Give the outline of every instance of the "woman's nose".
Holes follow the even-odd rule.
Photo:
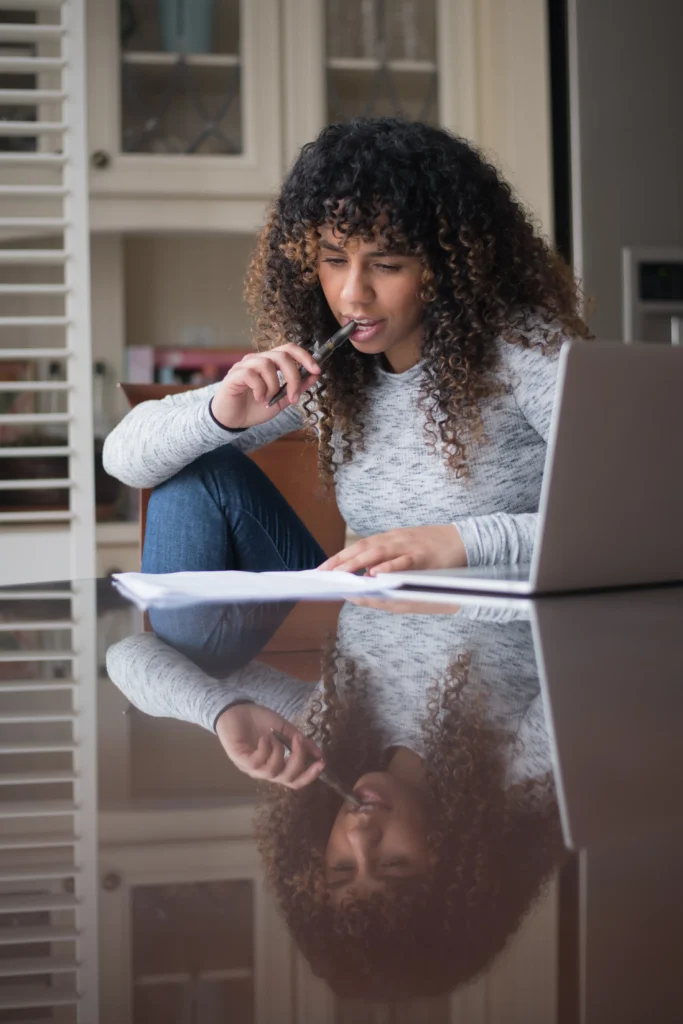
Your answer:
[[[368,303],[373,297],[373,292],[363,268],[348,266],[341,291],[341,297],[344,303],[348,308],[343,311],[349,313],[355,312],[354,304]]]

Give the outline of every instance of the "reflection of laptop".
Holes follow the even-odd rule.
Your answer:
[[[406,588],[468,590],[515,594],[552,593],[683,580],[683,347],[571,341],[564,345],[559,358],[558,388],[551,426],[540,501],[538,529],[531,565],[481,567],[447,570],[416,570],[400,574]]]
[[[551,742],[563,830],[567,844],[576,849],[647,835],[683,820],[683,747],[680,730],[683,719],[683,588],[667,587],[649,591],[641,590],[532,602],[530,608],[541,686]]]

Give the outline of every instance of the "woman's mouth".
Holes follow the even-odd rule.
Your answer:
[[[386,810],[391,811],[392,807],[373,787],[365,786],[361,786],[353,789],[353,795],[362,802],[362,807],[357,809],[360,813],[364,810]]]
[[[375,320],[367,318],[351,317],[345,317],[343,322],[347,323],[352,319],[356,320],[357,326],[351,335],[351,340],[360,343],[367,342],[375,338],[382,328],[385,322],[384,320]]]

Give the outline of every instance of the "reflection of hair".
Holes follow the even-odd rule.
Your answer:
[[[435,127],[388,118],[362,119],[326,127],[314,142],[304,146],[282,188],[263,231],[247,277],[246,295],[255,318],[259,344],[269,346],[328,337],[338,326],[321,291],[317,267],[319,227],[331,223],[339,232],[369,240],[377,227],[387,248],[417,254],[422,262],[424,380],[421,394],[430,442],[440,436],[449,466],[460,475],[466,473],[465,441],[482,434],[478,401],[494,391],[491,374],[496,358],[495,338],[526,346],[533,312],[543,347],[557,347],[560,331],[583,337],[589,332],[578,314],[577,286],[567,265],[534,230],[530,219],[496,170],[467,142]],[[319,417],[321,469],[329,479],[333,464],[332,432],[335,422],[341,431],[344,462],[363,444],[363,415],[373,374],[374,358],[346,345],[325,363],[315,399],[305,401],[312,420]]]
[[[564,853],[550,777],[507,788],[504,775],[515,740],[487,723],[485,709],[468,691],[468,658],[459,658],[442,684],[433,684],[427,692],[427,713],[423,728],[426,776],[432,796],[432,824],[427,838],[434,870],[429,879],[405,882],[392,895],[350,900],[336,908],[328,898],[325,880],[324,850],[341,801],[325,787],[313,785],[297,792],[273,786],[257,816],[256,833],[267,874],[292,935],[314,971],[340,996],[392,1000],[445,993],[480,973],[505,946]],[[366,684],[350,661],[326,654],[322,697],[310,705],[305,730],[321,742],[329,768],[351,784],[363,773],[383,767],[381,746],[363,707]],[[333,679],[342,667],[348,667],[350,699],[342,704]]]

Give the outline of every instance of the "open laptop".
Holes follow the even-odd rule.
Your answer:
[[[415,570],[391,576],[402,578],[402,589],[464,591],[531,595],[683,581],[683,347],[652,344],[570,341],[560,351],[557,392],[551,425],[540,501],[537,535],[531,564],[442,570]]]

